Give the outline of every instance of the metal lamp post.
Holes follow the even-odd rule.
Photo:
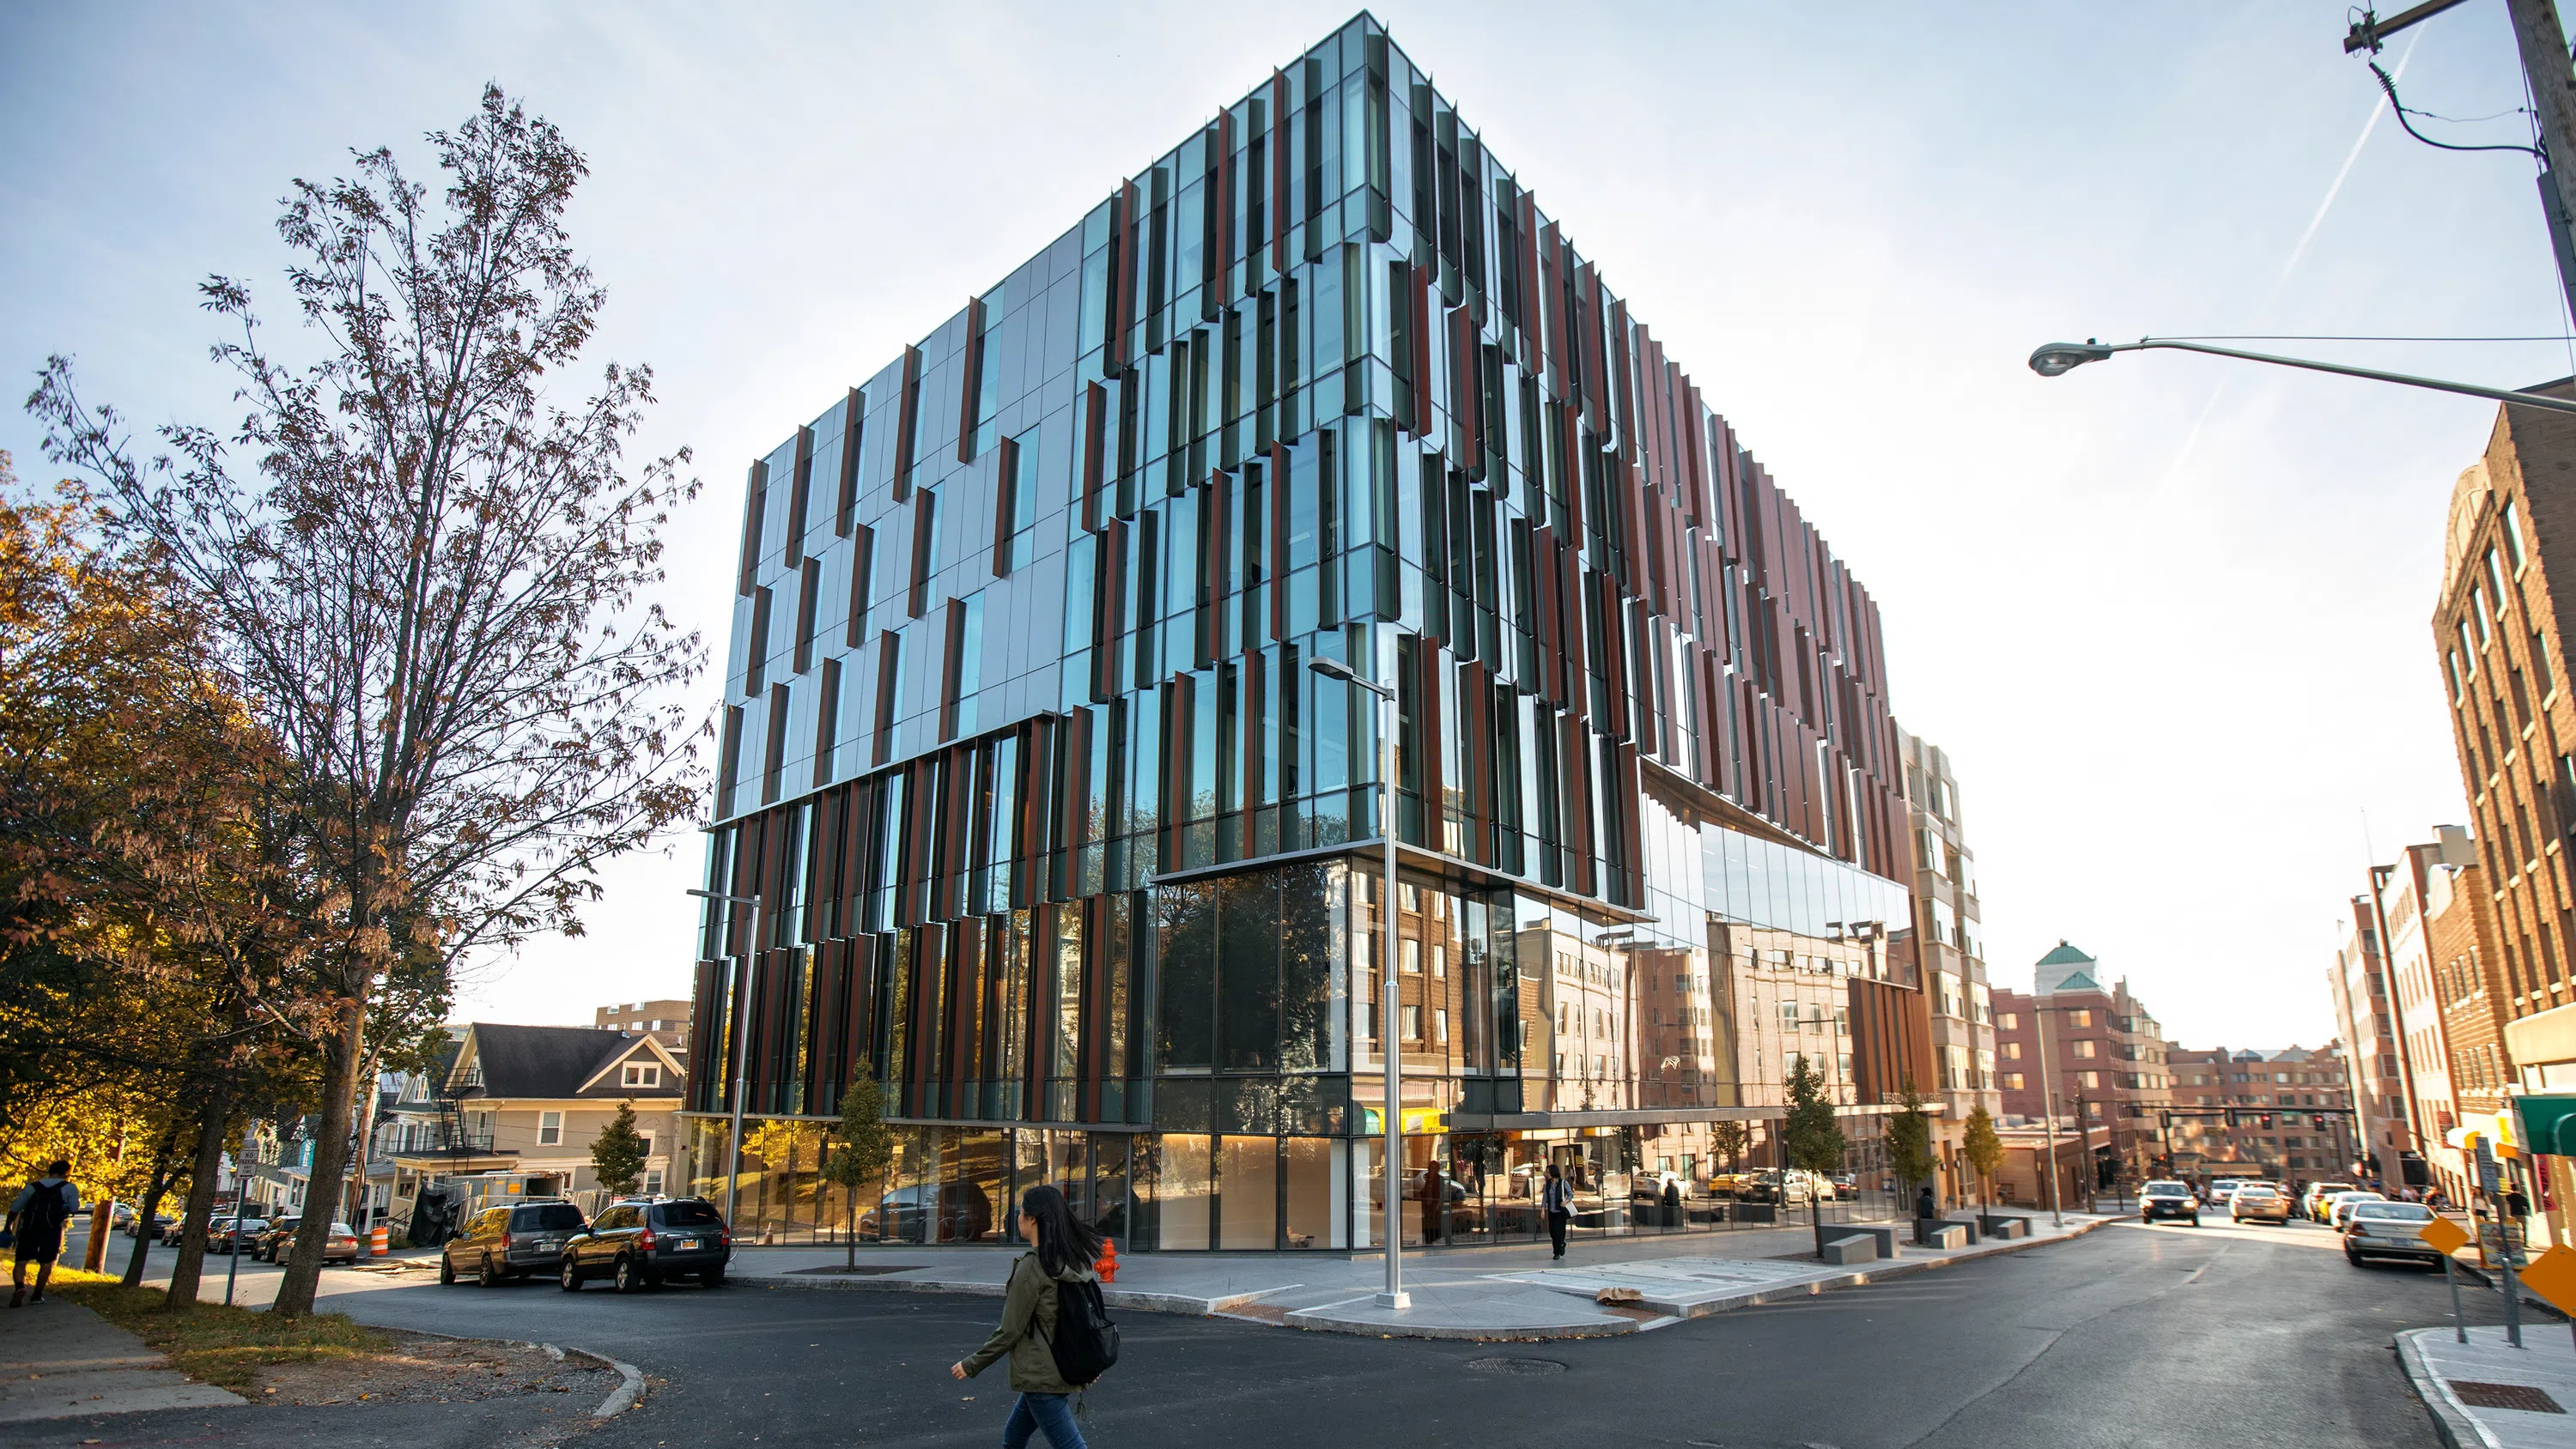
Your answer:
[[[2050,343],[2032,352],[2027,364],[2042,377],[2057,377],[2087,363],[2105,360],[2117,352],[2154,349],[2180,350],[2303,369],[2477,397],[2559,412],[2576,413],[2576,401],[2520,391],[2499,389],[2366,368],[2217,347],[2204,344],[2150,337],[2131,343],[2103,344],[2091,339],[2082,344]]]
[[[1395,754],[1397,699],[1393,690],[1361,676],[1336,659],[1318,658],[1309,661],[1313,671],[1375,694],[1380,702],[1380,824],[1384,847],[1384,870],[1381,912],[1382,943],[1380,1025],[1384,1071],[1384,1189],[1386,1197],[1385,1287],[1375,1300],[1381,1308],[1408,1309],[1411,1303],[1402,1282],[1401,1253],[1402,1188],[1401,1089],[1397,923],[1397,864]]]
[[[749,968],[743,1000],[734,1004],[731,1023],[735,1047],[731,1112],[731,1132],[725,1218],[729,1229],[740,1230],[736,1211],[743,1154],[743,1127],[747,1092],[748,1004],[757,997],[757,973],[761,958],[757,943],[762,898],[759,894],[741,895],[692,888],[686,894],[730,904],[746,904],[751,907],[753,940],[748,950]]]
[[[2049,1063],[2048,1014],[2051,1008],[2042,1001],[2036,981],[2033,1001],[2040,1058],[2043,1104],[2043,1132],[2047,1162],[2047,1178],[2053,1227],[2063,1228],[2062,1205],[2060,1195],[2058,1162],[2055,1155],[2054,1118],[2055,1101],[2050,1079]]]

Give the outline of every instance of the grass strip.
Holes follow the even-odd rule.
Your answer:
[[[200,1381],[238,1392],[252,1388],[257,1370],[263,1366],[335,1358],[366,1358],[385,1352],[391,1344],[383,1334],[336,1313],[283,1318],[267,1311],[202,1303],[174,1312],[163,1288],[125,1287],[116,1277],[57,1267],[50,1292],[87,1307],[169,1357],[176,1369]]]

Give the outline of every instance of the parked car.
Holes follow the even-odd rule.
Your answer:
[[[132,1204],[120,1201],[112,1204],[110,1225],[113,1230],[126,1230],[130,1228],[135,1216],[135,1209]]]
[[[2271,1184],[2245,1184],[2232,1196],[2230,1208],[2231,1222],[2262,1220],[2285,1224],[2290,1220],[2291,1206],[2289,1197]]]
[[[710,1288],[722,1286],[731,1251],[729,1232],[720,1213],[703,1199],[690,1199],[624,1200],[608,1206],[583,1231],[568,1238],[558,1264],[558,1282],[565,1292],[577,1291],[586,1280],[606,1276],[621,1293],[690,1277]]]
[[[2437,1215],[2423,1204],[2374,1200],[2358,1200],[2347,1204],[2343,1240],[2344,1254],[2353,1266],[2362,1266],[2368,1257],[2399,1258],[2438,1266],[2444,1256],[2420,1236],[2423,1228]]]
[[[2327,1225],[2340,1232],[2346,1226],[2349,1210],[2355,1205],[2363,1202],[2386,1201],[2385,1195],[2375,1191],[2359,1190],[2334,1194],[2328,1200]]]
[[[917,1243],[978,1241],[993,1229],[993,1206],[981,1188],[971,1183],[951,1182],[934,1185],[916,1184],[884,1193],[876,1207],[862,1214],[859,1224],[859,1236]]]
[[[230,1255],[248,1250],[268,1227],[266,1220],[253,1218],[225,1218],[214,1221],[209,1228],[208,1251]]]
[[[2324,1220],[2325,1199],[2338,1192],[2359,1190],[2354,1184],[2346,1182],[2326,1181],[2309,1184],[2300,1197],[2298,1209],[2301,1216],[2320,1223]]]
[[[321,1261],[327,1265],[335,1260],[354,1266],[364,1252],[361,1241],[346,1223],[333,1222],[330,1226]]]
[[[147,1237],[152,1241],[161,1241],[168,1236],[179,1220],[174,1216],[164,1213],[155,1213],[147,1226],[137,1213],[125,1226],[128,1237],[143,1238]]]
[[[251,1252],[256,1261],[282,1262],[283,1258],[291,1249],[293,1239],[300,1225],[301,1215],[270,1219],[266,1228],[254,1241]]]
[[[1849,1172],[1838,1172],[1830,1175],[1829,1180],[1836,1194],[1842,1197],[1849,1197],[1857,1192],[1856,1175]]]
[[[438,1282],[451,1285],[461,1276],[473,1276],[486,1288],[535,1273],[553,1274],[557,1269],[567,1242],[590,1226],[579,1207],[568,1201],[555,1199],[526,1201],[487,1208],[464,1221],[457,1235],[441,1245]]]
[[[1803,1204],[1811,1200],[1832,1201],[1837,1197],[1832,1181],[1807,1171],[1773,1169],[1756,1174],[1737,1194],[1739,1199],[1750,1203]]]
[[[2142,1225],[2151,1224],[2159,1219],[2180,1219],[2195,1227],[2199,1225],[2200,1201],[2187,1184],[2177,1180],[2161,1180],[2148,1182],[2141,1190],[2139,1208]]]
[[[1709,1190],[1712,1195],[1732,1197],[1740,1193],[1760,1175],[1750,1171],[1733,1171],[1712,1174],[1709,1184]]]

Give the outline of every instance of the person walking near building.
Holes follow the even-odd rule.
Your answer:
[[[38,1268],[32,1301],[42,1303],[55,1262],[62,1250],[65,1228],[82,1206],[77,1188],[68,1180],[69,1160],[57,1159],[48,1165],[43,1175],[26,1185],[14,1199],[6,1221],[14,1236],[13,1294],[9,1306],[14,1309],[29,1301],[27,1271],[31,1261]]]
[[[1549,1164],[1542,1194],[1542,1207],[1553,1249],[1553,1258],[1560,1261],[1565,1255],[1572,1208],[1572,1194],[1559,1165]]]
[[[1060,1189],[1042,1184],[1023,1194],[1020,1232],[1034,1247],[1015,1261],[1007,1283],[1001,1322],[989,1339],[969,1357],[951,1366],[952,1378],[968,1380],[1005,1356],[1009,1358],[1009,1386],[1020,1395],[1003,1429],[1004,1449],[1025,1449],[1033,1433],[1042,1430],[1051,1449],[1086,1449],[1067,1399],[1076,1391],[1059,1372],[1053,1346],[1060,1316],[1058,1285],[1091,1282],[1103,1238],[1073,1215]]]

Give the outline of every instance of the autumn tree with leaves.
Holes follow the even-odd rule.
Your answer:
[[[426,137],[445,180],[436,194],[407,176],[389,148],[355,154],[351,177],[294,183],[279,221],[304,361],[275,350],[245,282],[218,276],[203,284],[204,305],[232,331],[213,359],[232,374],[243,416],[230,426],[164,425],[146,457],[117,412],[82,399],[68,360],[51,360],[29,405],[46,422],[51,455],[98,480],[122,527],[157,550],[209,619],[249,713],[295,775],[293,841],[323,889],[310,912],[315,972],[328,1004],[312,1182],[340,1183],[369,1062],[368,1012],[389,972],[427,970],[436,986],[460,957],[550,931],[577,933],[600,863],[699,813],[702,721],[683,700],[705,659],[699,638],[672,625],[650,595],[663,580],[661,528],[697,485],[679,477],[686,451],[633,467],[624,454],[652,399],[649,369],[606,365],[588,396],[563,401],[544,388],[580,365],[606,296],[571,247],[563,216],[588,164],[556,128],[490,87],[463,126]],[[276,1310],[310,1312],[330,1214],[308,1213],[288,1256]]]

